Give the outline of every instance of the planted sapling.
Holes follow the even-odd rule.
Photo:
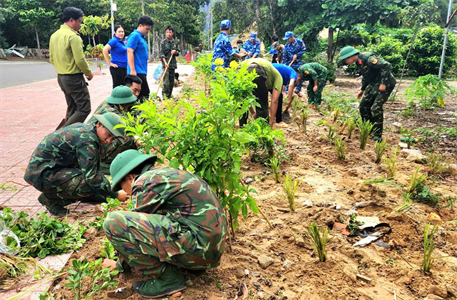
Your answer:
[[[279,165],[280,164],[279,160],[277,156],[275,156],[270,159],[270,166],[275,177],[276,182],[279,183],[280,183],[281,175],[281,171]]]
[[[356,124],[353,118],[348,118],[350,119],[346,120],[348,131],[348,139],[351,139],[354,128],[355,130]]]
[[[319,229],[315,221],[313,221],[313,223],[308,227],[307,228],[307,234],[310,241],[317,253],[320,261],[323,262],[327,261],[326,244],[332,239],[328,237],[328,229],[326,228],[325,227],[322,231],[322,235],[319,231]]]
[[[101,249],[100,256],[109,259],[114,260],[118,259],[117,258],[114,247],[113,246],[111,242],[106,238],[102,239],[103,243],[101,247]]]
[[[383,155],[388,146],[388,145],[385,140],[380,141],[382,142],[376,141],[375,143],[376,159],[375,163],[378,164],[380,163]]]
[[[295,211],[295,195],[298,188],[300,184],[300,180],[298,179],[294,180],[291,175],[286,175],[284,181],[283,188],[286,193],[288,203],[291,211]]]
[[[307,129],[307,122],[309,115],[309,113],[308,108],[304,108],[301,113],[300,116],[301,126],[304,134],[305,133],[306,135]]]
[[[371,133],[373,128],[373,124],[370,123],[370,121],[362,121],[362,119],[358,119],[357,124],[358,127],[360,131],[360,149],[365,150],[368,139]]]
[[[427,224],[424,230],[423,237],[423,260],[421,268],[423,272],[429,272],[433,263],[434,259],[432,257],[433,252],[435,248],[435,244],[433,240],[433,235],[437,232],[438,228],[439,227],[435,224],[431,230],[430,229],[430,223],[427,223]]]
[[[397,162],[398,147],[396,147],[390,158],[388,158],[386,157],[385,161],[387,168],[387,177],[390,178],[394,178],[396,174],[397,166],[396,162]]]
[[[338,138],[340,139],[335,139],[335,143],[334,147],[335,151],[336,154],[338,159],[343,160],[346,158],[346,153],[347,147],[345,146],[343,141],[342,138]]]
[[[425,181],[427,178],[427,176],[425,175],[419,174],[420,168],[421,167],[417,167],[413,174],[411,175],[410,184],[409,184],[407,192],[410,193],[411,193],[417,189],[417,187],[422,186],[423,186]]]

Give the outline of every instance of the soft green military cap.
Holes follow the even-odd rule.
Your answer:
[[[346,46],[340,51],[340,55],[339,59],[342,60],[357,54],[361,52],[357,50],[354,47],[350,46]]]
[[[121,188],[119,184],[121,180],[133,170],[137,167],[146,162],[152,164],[156,162],[157,158],[155,155],[151,155],[143,154],[136,150],[131,149],[123,152],[117,155],[113,161],[110,166],[110,173],[113,179],[112,186],[112,191],[119,191]]]
[[[117,87],[113,89],[111,94],[106,101],[110,104],[126,104],[136,102],[137,98],[133,93],[129,87],[125,86],[117,86]]]
[[[117,125],[125,125],[125,123],[121,121],[121,117],[116,114],[109,112],[101,115],[99,114],[94,114],[93,117],[99,122],[115,136],[118,137],[124,136],[125,128],[113,128]]]

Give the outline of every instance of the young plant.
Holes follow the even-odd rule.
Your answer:
[[[64,286],[71,288],[71,289],[75,296],[75,300],[84,299],[93,299],[95,295],[100,295],[102,290],[105,290],[109,288],[117,287],[117,282],[112,277],[117,275],[119,271],[112,271],[108,268],[102,268],[102,258],[95,261],[90,262],[89,263],[85,257],[82,261],[74,260],[72,261],[73,269],[68,269],[69,276],[66,278],[70,281]],[[87,290],[87,294],[83,292]]]
[[[347,224],[347,228],[348,230],[352,235],[356,233],[361,229],[358,227],[364,224],[364,222],[356,221],[357,216],[356,214],[352,214],[351,213],[350,218]]]
[[[413,205],[413,203],[411,199],[411,194],[407,193],[409,194],[403,194],[403,204],[402,204],[394,209],[391,213],[394,213],[401,214],[408,211],[412,209]]]
[[[349,118],[346,122],[347,122],[348,134],[348,139],[351,139],[354,128],[355,130],[356,124],[353,118]]]
[[[336,124],[336,122],[341,115],[341,109],[338,107],[334,109],[331,114],[332,120],[333,125],[335,122]]]
[[[388,145],[385,140],[383,140],[380,142],[376,141],[375,144],[376,159],[375,163],[378,164],[380,163],[383,155],[388,146]]]
[[[302,112],[301,112],[300,116],[301,126],[304,134],[305,133],[306,135],[307,129],[307,122],[309,115],[309,113],[308,108],[303,108]]]
[[[387,167],[387,177],[390,178],[394,178],[396,174],[397,169],[397,165],[396,163],[397,161],[398,147],[396,147],[393,153],[390,158],[385,157],[385,163]]]
[[[345,146],[343,141],[342,138],[338,138],[340,139],[335,139],[335,143],[334,148],[338,159],[343,160],[346,158],[346,153],[347,147]]]
[[[302,104],[298,96],[296,95],[294,95],[292,103],[292,120],[295,120],[297,116],[297,112],[298,114],[300,110],[301,112],[302,107]]]
[[[274,156],[274,157],[270,159],[270,166],[275,177],[276,182],[279,183],[280,183],[281,177],[281,171],[279,165],[280,163],[278,157]]]
[[[291,211],[295,211],[295,197],[296,191],[297,191],[300,184],[300,180],[299,179],[293,180],[291,175],[286,175],[284,181],[283,188],[286,193],[288,203]]]
[[[434,260],[432,257],[433,252],[435,248],[435,242],[433,241],[433,237],[436,232],[437,232],[438,228],[439,227],[435,224],[431,230],[430,229],[430,223],[427,223],[427,224],[424,230],[423,239],[423,260],[421,268],[424,272],[429,272],[432,266]]]
[[[410,193],[414,192],[419,186],[423,186],[425,181],[427,178],[427,176],[425,175],[419,175],[420,167],[417,167],[413,174],[411,175],[410,184],[409,184],[407,192]]]
[[[368,139],[371,133],[373,128],[373,124],[370,123],[370,121],[362,121],[362,119],[358,119],[357,124],[358,129],[359,127],[360,133],[360,149],[365,150]]]
[[[315,221],[313,221],[313,223],[308,227],[307,228],[308,234],[307,234],[310,241],[317,253],[320,261],[323,262],[327,261],[326,244],[332,239],[328,237],[328,229],[326,228],[325,227],[322,231],[322,235],[319,231],[319,229]]]
[[[443,173],[446,169],[448,166],[445,161],[445,157],[443,155],[436,153],[430,153],[427,157],[427,165],[429,168],[429,173],[437,175]]]
[[[118,259],[117,258],[114,247],[113,246],[111,242],[106,238],[102,239],[103,243],[101,247],[101,249],[100,256],[109,259],[114,260]]]
[[[407,148],[410,149],[412,145],[416,142],[416,138],[412,135],[409,133],[404,133],[400,139],[403,142],[407,144]]]
[[[332,143],[333,143],[333,142],[335,138],[336,133],[335,130],[335,126],[329,124],[328,127],[328,132],[327,136]]]

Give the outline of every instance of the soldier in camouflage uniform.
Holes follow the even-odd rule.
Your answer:
[[[167,26],[165,31],[166,35],[166,39],[161,42],[161,53],[162,67],[164,71],[168,66],[164,79],[162,93],[164,99],[172,97],[172,91],[174,86],[175,72],[177,66],[176,57],[179,56],[180,51],[177,40],[173,39],[174,31],[173,26]],[[172,55],[173,57],[168,65],[168,62]]]
[[[142,154],[135,150],[128,150],[115,157],[110,169],[113,180],[112,190],[116,191],[122,188],[132,195],[133,211],[119,211],[110,213],[104,221],[103,228],[120,257],[117,263],[111,260],[105,260],[104,265],[123,271],[127,268],[131,267],[147,276],[153,277],[148,281],[138,281],[133,284],[133,290],[143,296],[155,298],[172,294],[187,287],[184,278],[179,274],[177,267],[195,270],[203,270],[214,268],[218,265],[225,248],[225,238],[227,231],[227,224],[222,205],[207,183],[200,178],[188,172],[166,167],[153,167],[157,156]]]
[[[131,112],[131,108],[137,100],[137,97],[133,94],[131,89],[125,86],[119,86],[114,88],[110,97],[103,101],[95,111],[94,114],[103,114],[109,112],[117,114],[121,117],[125,114]],[[136,149],[137,147],[133,136],[123,136],[116,139],[111,143],[100,146],[100,171],[104,174],[109,175],[109,166],[116,156],[118,154],[129,149]],[[87,122],[92,124],[97,122],[95,115]]]
[[[374,125],[373,130],[374,135],[373,138],[376,141],[382,141],[383,125],[383,105],[388,99],[395,86],[396,81],[391,71],[390,63],[379,57],[371,53],[361,53],[353,47],[347,46],[340,51],[340,59],[345,61],[348,65],[355,63],[359,67],[359,74],[363,76],[361,88],[357,95],[358,99],[362,98],[359,108],[361,116],[364,121],[369,121]]]
[[[32,155],[24,176],[24,180],[43,193],[38,198],[40,203],[46,207],[50,213],[59,216],[66,215],[65,206],[78,201],[96,203],[105,202],[107,197],[117,198],[122,201],[127,200],[127,195],[124,191],[112,192],[109,181],[99,171],[99,158],[100,144],[106,144],[112,142],[116,137],[124,135],[124,129],[114,129],[115,126],[122,123],[118,115],[111,113],[95,116],[98,122],[89,124],[75,124],[56,131],[45,137],[35,150]]]
[[[298,68],[298,77],[297,81],[299,82],[307,80],[309,81],[307,88],[308,100],[308,104],[314,109],[321,104],[322,98],[322,91],[326,84],[327,78],[327,68],[318,63],[308,63]]]

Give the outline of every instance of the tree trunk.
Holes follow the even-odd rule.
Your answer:
[[[180,43],[181,51],[185,50],[184,49],[184,37],[182,34],[180,38]]]
[[[256,25],[258,26],[257,24],[260,18],[260,0],[257,0],[256,3],[255,11],[256,17]]]
[[[37,29],[35,28],[36,37],[38,50],[38,56],[41,60],[42,57],[42,54],[40,45],[39,36]]]
[[[328,28],[328,43],[327,56],[327,60],[328,62],[332,62],[333,60],[333,30],[330,26],[330,28]]]
[[[276,35],[275,25],[274,16],[274,2],[271,0],[269,1],[270,11],[270,16],[272,27],[272,31],[273,33],[271,34]]]
[[[92,36],[93,44],[94,47],[96,47],[95,36]]]

